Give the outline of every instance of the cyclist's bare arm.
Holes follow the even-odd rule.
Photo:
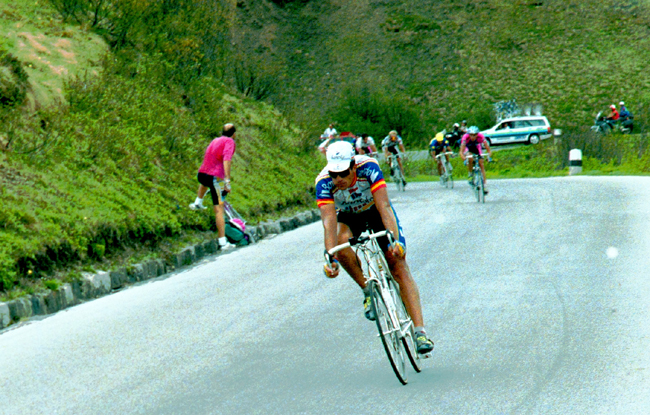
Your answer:
[[[385,229],[390,230],[395,238],[399,238],[399,234],[397,224],[392,207],[391,206],[386,187],[377,190],[373,195],[374,201],[383,223]],[[390,250],[393,255],[398,256],[400,251],[397,247],[390,248]]]
[[[491,148],[487,140],[485,140],[484,143],[485,147],[488,152],[488,154],[490,157],[490,158],[492,157],[492,153]]]
[[[338,244],[338,237],[337,232],[338,224],[335,206],[334,204],[326,204],[319,207],[324,230],[324,237],[325,249],[329,250]],[[330,266],[328,271],[326,268],[328,278],[329,277],[335,278],[339,273],[339,267],[334,267]]]
[[[459,151],[460,157],[464,160],[466,159],[465,155],[466,149],[466,144],[463,142],[462,141]]]
[[[405,148],[403,144],[399,144],[399,149],[400,147],[401,152],[405,154],[406,153]]]

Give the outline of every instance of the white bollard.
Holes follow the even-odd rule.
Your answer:
[[[582,154],[581,150],[577,149],[572,149],[569,153],[569,175],[573,175],[578,174],[582,172]]]

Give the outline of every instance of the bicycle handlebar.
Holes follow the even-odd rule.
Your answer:
[[[361,235],[355,238],[356,237],[349,238],[348,242],[338,245],[330,249],[329,251],[325,250],[325,260],[328,265],[332,262],[332,256],[338,252],[344,249],[360,244],[367,242],[367,241],[385,236],[387,236],[389,240],[389,244],[392,244],[395,240],[391,232],[387,230],[382,231],[378,232],[367,235]]]
[[[449,156],[453,156],[455,154],[452,152],[444,152],[446,153],[441,153],[435,156],[435,158],[442,158],[442,156],[449,155]]]

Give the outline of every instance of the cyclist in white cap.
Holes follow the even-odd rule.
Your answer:
[[[328,164],[316,178],[316,197],[324,229],[324,239],[325,249],[329,250],[368,229],[378,232],[387,229],[394,235],[395,240],[390,246],[386,237],[378,239],[388,263],[391,272],[400,287],[401,296],[415,326],[417,352],[423,354],[429,353],[433,348],[433,342],[427,337],[423,320],[418,287],[411,274],[405,258],[406,252],[406,241],[398,218],[390,202],[385,181],[379,165],[375,159],[362,155],[355,156],[354,149],[350,143],[341,141],[329,146],[326,154]],[[324,266],[325,275],[331,279],[339,275],[339,262],[364,292],[364,310],[366,318],[374,320],[369,292],[356,255],[350,247],[337,253],[331,263]]]

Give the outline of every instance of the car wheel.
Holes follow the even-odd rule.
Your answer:
[[[535,134],[533,134],[529,136],[528,141],[529,144],[538,144],[540,140],[539,135]]]

